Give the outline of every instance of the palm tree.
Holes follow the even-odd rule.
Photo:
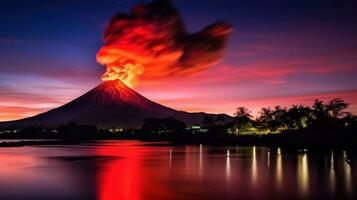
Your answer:
[[[287,110],[287,113],[285,117],[286,124],[288,128],[288,129],[292,130],[290,129],[297,129],[297,124],[299,120],[300,116],[299,115],[299,110],[298,105],[292,105],[292,107]]]
[[[252,118],[251,111],[249,111],[249,109],[245,107],[237,107],[236,110],[235,114],[234,112],[234,117],[238,119],[250,119]]]
[[[286,108],[282,108],[282,107],[278,105],[273,108],[275,109],[273,112],[274,119],[273,122],[273,128],[276,129],[281,128],[285,129],[287,126],[287,112]]]
[[[345,101],[340,98],[337,98],[330,100],[328,104],[326,106],[327,111],[328,111],[330,116],[335,119],[336,119],[344,115],[346,113],[342,111],[346,109],[349,107],[349,103],[343,102]]]
[[[304,128],[308,126],[308,120],[311,118],[312,112],[311,108],[308,106],[300,105],[298,109],[299,109],[299,116],[300,120],[299,121],[298,128]]]
[[[326,117],[328,114],[326,107],[327,106],[323,103],[324,102],[318,99],[315,99],[314,102],[313,107],[312,105],[314,117],[315,119],[322,118]]]
[[[273,120],[273,109],[272,111],[270,107],[267,107],[269,108],[263,107],[259,113],[260,113],[260,118],[265,121],[269,121]]]
[[[269,108],[263,107],[259,113],[260,114],[259,118],[259,122],[263,124],[263,126],[264,126],[270,129],[272,128],[272,123],[274,119],[274,114],[273,109],[272,111],[270,107],[267,107]]]
[[[288,128],[291,129],[301,129],[306,127],[307,126],[307,122],[309,118],[311,113],[311,109],[302,105],[294,105],[288,110],[286,118]]]
[[[236,111],[234,114],[235,120],[236,118],[236,123],[238,131],[239,132],[241,132],[251,123],[252,119],[251,111],[245,107],[238,107],[237,106]]]

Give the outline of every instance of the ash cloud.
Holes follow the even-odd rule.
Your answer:
[[[196,33],[188,33],[178,12],[172,4],[170,0],[155,0],[150,3],[135,5],[129,13],[119,13],[112,17],[104,35],[105,44],[99,51],[97,55],[97,61],[102,64],[108,67],[120,63],[135,63],[144,66],[143,75],[146,77],[156,77],[185,75],[195,73],[206,69],[221,58],[228,38],[232,30],[231,26],[221,21],[219,21],[206,27],[202,30]]]

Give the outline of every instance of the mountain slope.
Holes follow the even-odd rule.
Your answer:
[[[80,97],[60,107],[32,117],[14,121],[0,123],[0,127],[19,127],[31,125],[40,125],[52,127],[62,125],[69,122],[74,121],[81,124],[92,124],[101,127],[137,128],[141,126],[144,119],[152,117],[157,118],[172,117],[185,122],[187,125],[201,122],[207,114],[203,113],[190,113],[181,111],[177,111],[154,102],[144,97],[130,88],[120,81],[106,81],[101,84]],[[223,115],[227,119],[231,118],[227,115]],[[219,115],[212,115],[213,117],[217,117]]]

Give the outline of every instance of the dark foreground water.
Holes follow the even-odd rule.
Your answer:
[[[250,147],[239,146],[221,147],[197,146],[168,146],[163,143],[152,143],[133,141],[108,141],[71,146],[46,146],[11,148],[0,148],[0,199],[30,200],[63,199],[99,199],[103,200],[124,199],[251,199],[355,199],[356,195],[357,175],[357,160],[349,156],[349,152],[341,151],[331,152],[324,154],[316,154],[309,152],[292,153],[280,148]]]

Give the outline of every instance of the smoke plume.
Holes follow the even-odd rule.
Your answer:
[[[147,77],[154,78],[161,78],[167,76],[178,76],[191,74],[204,70],[221,58],[227,40],[232,28],[230,25],[220,21],[208,26],[199,32],[191,34],[187,32],[178,11],[173,6],[169,0],[155,0],[147,4],[140,4],[133,7],[129,14],[119,13],[112,17],[106,30],[104,36],[105,45],[101,48],[97,54],[97,61],[101,64],[106,66],[106,72],[102,77],[103,81],[119,79],[132,87],[136,85],[139,75],[143,74]]]

